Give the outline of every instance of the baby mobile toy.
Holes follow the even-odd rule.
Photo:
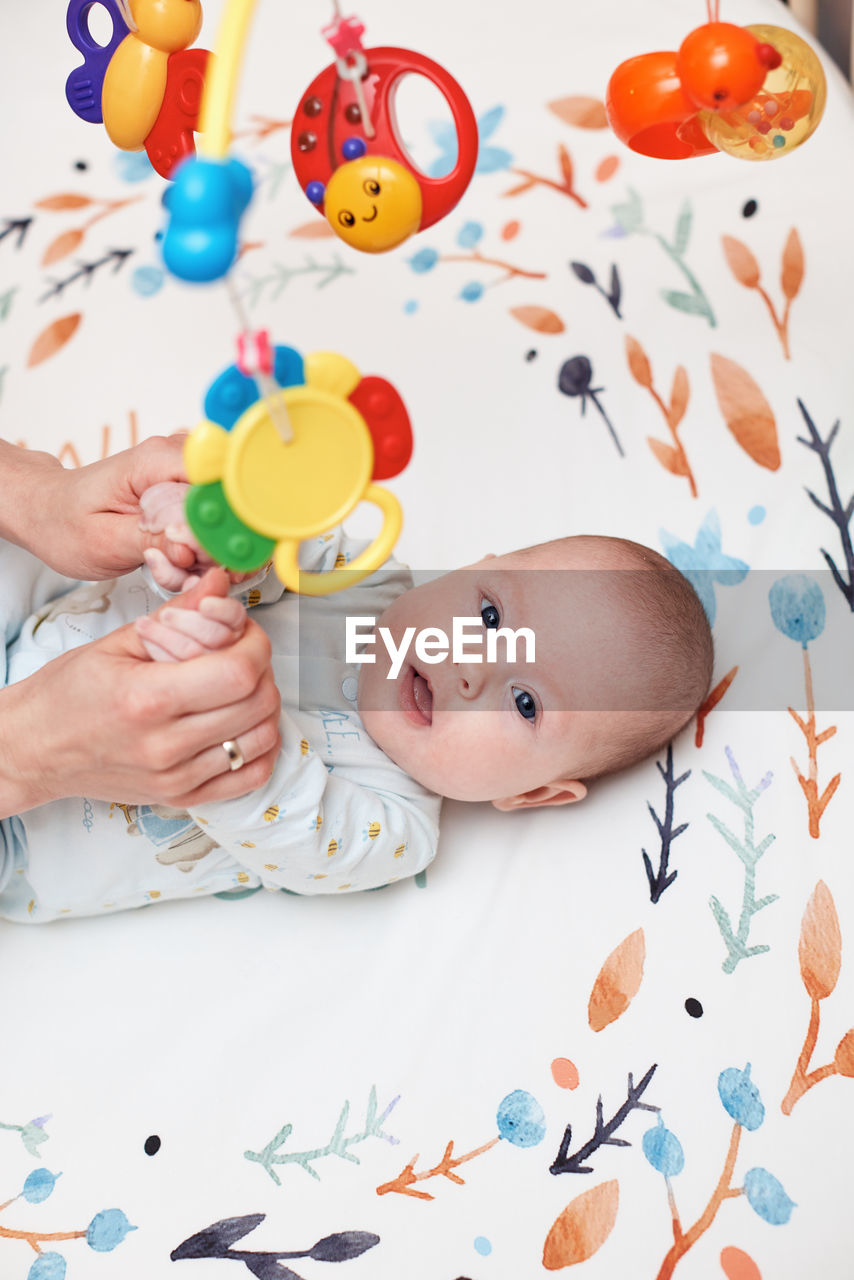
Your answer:
[[[292,347],[271,344],[266,331],[251,332],[231,280],[226,281],[239,320],[238,359],[210,385],[204,401],[205,418],[188,437],[183,458],[191,487],[186,500],[186,518],[201,547],[228,569],[249,573],[271,559],[286,588],[318,596],[350,586],[376,570],[390,554],[403,523],[396,497],[376,482],[400,473],[413,451],[411,425],[402,397],[385,378],[363,375],[345,356],[327,351],[302,356]],[[163,242],[164,261],[172,273],[185,281],[204,282],[224,278],[237,256],[239,224],[254,191],[250,169],[228,154],[231,110],[254,0],[226,0],[215,56],[186,47],[201,29],[199,0],[71,0],[67,12],[67,32],[85,60],[68,78],[65,95],[81,118],[104,123],[112,142],[126,150],[146,150],[157,171],[174,181],[164,196],[169,218]],[[351,247],[371,253],[388,251],[449,213],[464,195],[478,158],[475,115],[461,87],[440,64],[407,49],[362,47],[363,25],[354,17],[343,17],[335,0],[335,19],[321,31],[337,56],[302,95],[294,118],[291,147],[295,173],[309,201]],[[393,103],[399,82],[409,73],[424,76],[445,96],[457,130],[458,158],[450,174],[432,179],[413,166],[398,132]],[[363,500],[380,507],[384,525],[372,543],[349,564],[321,574],[299,571],[299,544],[336,526]],[[113,25],[109,43],[99,46],[89,33],[88,15],[97,4],[107,10]],[[195,154],[194,133],[199,131],[199,155]]]
[[[619,139],[640,154],[663,159],[682,159],[722,152],[747,160],[772,160],[791,153],[812,135],[821,120],[826,100],[826,79],[819,59],[807,43],[788,29],[760,23],[743,27],[719,21],[719,0],[707,0],[707,23],[690,32],[677,51],[663,51],[638,55],[620,64],[610,77],[606,97],[606,110],[611,127]]]

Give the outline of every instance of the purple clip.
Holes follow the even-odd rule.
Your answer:
[[[101,101],[103,82],[107,67],[118,45],[129,35],[130,31],[115,0],[70,0],[66,18],[67,31],[74,47],[83,54],[84,62],[72,71],[66,82],[65,91],[67,100],[75,114],[87,122],[103,123]],[[112,32],[108,45],[102,46],[94,42],[89,28],[88,17],[90,10],[99,5],[108,12],[112,23]]]

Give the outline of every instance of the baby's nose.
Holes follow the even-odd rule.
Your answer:
[[[483,686],[485,677],[482,664],[464,661],[453,663],[456,682],[460,695],[467,699],[471,699],[477,697]]]

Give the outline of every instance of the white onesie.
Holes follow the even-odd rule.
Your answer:
[[[274,573],[242,597],[272,641],[274,675],[282,697],[281,731],[283,746],[268,785],[239,799],[206,804],[188,813],[165,808],[77,798],[52,802],[0,823],[0,918],[35,922],[121,910],[165,899],[263,887],[305,894],[349,892],[377,888],[422,871],[435,856],[441,799],[415,782],[386,756],[365,732],[355,704],[359,666],[344,662],[344,620],[347,615],[377,616],[413,582],[407,569],[391,559],[378,573],[351,589],[317,599],[285,592]],[[143,573],[137,572],[115,580],[80,586],[36,611],[7,650],[8,684],[27,677],[60,653],[99,637],[159,606],[162,600]],[[324,570],[350,562],[362,548],[339,530],[303,545],[299,561],[303,569]]]

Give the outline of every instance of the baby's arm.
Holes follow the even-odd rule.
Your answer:
[[[439,798],[428,796],[413,784],[411,795],[383,789],[383,783],[393,787],[399,780],[366,765],[363,782],[330,769],[304,738],[295,719],[284,711],[280,717],[281,748],[269,783],[237,801],[220,804],[202,804],[189,811],[196,822],[245,869],[259,876],[265,887],[309,895],[362,891],[382,887],[396,880],[414,876],[432,862],[438,842]]]

